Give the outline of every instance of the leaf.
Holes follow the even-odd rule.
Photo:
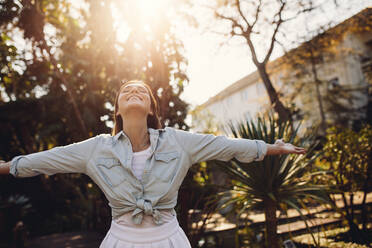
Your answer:
[[[239,214],[244,212],[263,203],[264,199],[268,197],[276,202],[278,206],[284,203],[289,205],[294,208],[300,209],[293,199],[306,198],[315,200],[324,203],[328,203],[327,192],[329,187],[325,185],[314,185],[308,180],[317,174],[325,173],[322,171],[313,171],[317,168],[315,166],[311,172],[308,167],[320,156],[316,154],[308,158],[302,155],[267,156],[261,161],[256,161],[249,164],[245,164],[235,159],[224,163],[224,171],[229,174],[229,178],[233,188],[229,192],[229,199],[227,203],[234,206],[234,211]],[[312,142],[312,136],[306,136],[301,139],[297,136],[300,126],[300,122],[292,131],[290,122],[280,123],[271,114],[267,117],[258,117],[256,121],[252,120],[247,120],[230,128],[235,137],[242,137],[252,139],[265,139],[266,142],[280,138],[285,137],[292,142]]]

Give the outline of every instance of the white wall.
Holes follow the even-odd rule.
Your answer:
[[[359,34],[357,35],[351,33],[345,36],[344,41],[338,45],[339,54],[331,61],[328,61],[318,66],[319,78],[323,81],[328,81],[337,78],[340,85],[346,87],[366,87],[365,91],[361,90],[353,92],[355,107],[359,107],[367,104],[368,98],[367,83],[361,69],[361,56],[367,56],[372,57],[371,47],[367,47],[366,43],[372,40],[372,33]],[[222,126],[227,124],[231,119],[235,122],[244,119],[245,116],[249,115],[253,118],[258,113],[271,107],[264,84],[260,81],[259,77],[246,77],[249,78],[259,78],[252,82],[246,82],[246,86],[231,94],[208,105],[203,111],[211,113],[214,117],[214,121],[221,131]],[[314,90],[306,92],[301,92],[301,94],[309,94],[305,96],[314,102],[310,103],[303,103],[303,97],[296,97],[294,101],[297,107],[302,108],[306,106],[310,112],[309,119],[304,126],[310,127],[320,122],[320,113],[314,87]],[[291,90],[281,79],[284,71],[280,71],[270,75],[274,85],[279,93],[282,89],[285,94]],[[321,95],[327,94],[327,89],[329,83],[321,85]],[[196,131],[200,131],[204,128],[200,125],[194,128]],[[363,113],[356,113],[359,118]],[[199,116],[193,116],[196,120]],[[332,116],[326,116],[329,120]],[[232,90],[228,88],[223,91]]]

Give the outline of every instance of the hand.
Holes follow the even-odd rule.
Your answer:
[[[279,149],[280,147],[280,153],[283,154],[304,154],[306,153],[306,149],[292,145],[293,144],[283,142],[283,140],[281,139],[277,139],[274,144],[278,146]]]

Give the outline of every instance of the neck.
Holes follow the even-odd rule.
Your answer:
[[[150,143],[147,124],[147,118],[148,117],[144,116],[141,118],[138,117],[134,118],[129,118],[126,115],[123,119],[123,130],[124,132],[130,140],[132,147],[133,152],[137,152],[146,149]]]

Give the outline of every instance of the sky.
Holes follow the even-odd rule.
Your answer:
[[[221,35],[197,29],[183,23],[176,27],[176,34],[183,43],[185,50],[184,55],[188,62],[187,70],[187,74],[189,81],[181,95],[182,99],[190,104],[190,109],[205,102],[210,98],[217,94],[230,85],[256,70],[251,60],[251,56],[247,46],[244,42],[233,42],[227,45],[221,47],[220,43],[223,39]],[[300,29],[296,30],[295,34],[302,30],[305,25],[316,26],[317,24],[331,20],[338,23],[352,16],[367,7],[372,7],[372,0],[324,0],[328,5],[323,6],[323,14],[314,16],[311,20],[296,20],[296,23],[292,24],[294,28],[303,27]],[[165,7],[152,0],[138,0],[147,14],[151,15],[155,13],[157,7]],[[274,49],[271,60],[282,55],[282,49]],[[197,16],[203,16],[204,14],[200,7],[191,12]],[[84,7],[83,1],[70,1],[78,8]],[[124,32],[125,27],[118,33],[126,35],[120,39],[124,40],[127,38],[127,32]],[[336,1],[339,6],[336,12],[333,3]],[[192,0],[199,3],[207,0]],[[201,22],[210,20],[205,17]],[[165,3],[173,0],[161,0]],[[202,22],[200,26],[204,26]]]
[[[179,36],[183,43],[186,51],[185,55],[188,61],[187,74],[189,78],[189,83],[185,88],[181,96],[182,99],[191,104],[192,108],[207,101],[211,97],[212,97],[233,83],[252,72],[256,70],[251,60],[250,54],[245,44],[226,46],[219,48],[219,44],[216,40],[216,34],[205,32],[199,32],[191,28],[183,28],[180,33]],[[326,17],[337,23],[341,22],[357,13],[367,7],[372,7],[372,1],[362,0],[356,1],[350,0],[348,1],[337,1],[340,7],[337,11],[331,7],[325,7]],[[313,19],[313,26],[326,20],[319,16]],[[282,51],[278,49],[274,51],[271,60],[281,55]]]

